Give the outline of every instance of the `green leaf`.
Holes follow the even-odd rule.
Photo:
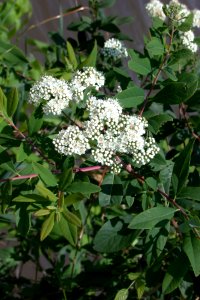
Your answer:
[[[69,194],[66,198],[65,196],[64,202],[66,206],[69,206],[76,203],[81,201],[82,200],[86,198],[86,196],[80,193],[75,193],[70,195]]]
[[[115,300],[124,300],[128,299],[128,293],[129,295],[128,290],[129,289],[122,289],[118,291],[114,299]]]
[[[16,202],[36,202],[40,203],[49,202],[49,199],[45,197],[39,196],[41,195],[33,194],[26,194],[24,195],[20,195],[16,197],[11,201]]]
[[[149,118],[147,118],[149,126],[149,130],[154,134],[157,134],[164,123],[169,122],[167,121],[172,121],[173,119],[170,115],[166,114],[158,114],[160,115],[155,115]]]
[[[77,227],[81,227],[81,221],[76,215],[72,213],[67,209],[65,208],[64,212],[63,210],[63,215],[66,220],[70,223],[76,225]]]
[[[55,214],[54,210],[44,222],[43,222],[41,230],[40,239],[42,241],[49,235],[52,230],[54,225]]]
[[[99,194],[99,203],[101,207],[106,206],[111,204],[118,205],[120,204],[123,198],[123,187],[119,176],[115,175],[112,173],[105,175],[103,182],[101,186],[102,189],[100,193]]]
[[[42,182],[39,181],[35,187],[36,191],[40,193],[39,194],[45,198],[50,201],[57,201],[58,197],[57,199],[57,196],[44,186]]]
[[[146,44],[146,48],[148,52],[150,57],[158,56],[162,56],[163,55],[165,50],[164,47],[164,46],[161,40],[155,37],[152,37],[150,41]]]
[[[191,30],[191,29],[193,26],[193,14],[191,13],[192,14],[188,14],[190,15],[186,17],[183,22],[180,22],[182,23],[178,26],[178,30],[183,31],[181,32],[186,32],[190,30]]]
[[[50,214],[50,210],[46,209],[41,209],[34,213],[34,216],[39,217],[46,215],[49,215]]]
[[[48,186],[56,186],[57,184],[56,178],[55,177],[51,172],[50,170],[46,168],[42,165],[36,162],[33,162],[33,168],[35,173],[39,175],[40,179]]]
[[[151,67],[150,60],[147,58],[141,58],[140,55],[135,52],[133,51],[135,50],[130,50],[129,53],[131,57],[131,59],[128,63],[129,68],[135,72],[141,75],[148,75],[151,71]]]
[[[200,187],[184,187],[186,188],[182,188],[181,192],[178,194],[177,198],[184,198],[191,199],[196,201],[200,201]]]
[[[74,50],[71,44],[69,44],[71,43],[67,41],[67,48],[69,59],[71,63],[72,64],[74,69],[76,69],[78,65],[78,64]]]
[[[101,188],[98,186],[88,182],[73,182],[69,187],[68,185],[67,192],[76,193],[80,193],[84,195],[86,195],[94,193],[100,192]]]
[[[182,254],[184,253],[180,253],[176,258],[170,265],[164,278],[162,285],[162,290],[164,294],[168,294],[175,290],[179,285],[183,279],[188,269],[187,262],[185,255]]]
[[[64,237],[68,240],[71,245],[76,246],[77,242],[77,227],[74,225],[70,223],[61,215],[61,218],[58,224],[58,226],[60,229],[60,231]]]
[[[190,232],[190,235],[186,236],[183,243],[183,249],[187,256],[191,264],[193,270],[196,277],[200,275],[200,240],[192,233],[194,232]]]
[[[170,188],[172,181],[172,177],[174,165],[174,163],[170,161],[167,161],[168,164],[160,171],[159,177],[160,181],[164,188],[165,193],[168,194],[169,194]]]
[[[72,168],[68,168],[70,169],[65,169],[61,176],[59,186],[60,191],[65,191],[70,184],[72,183],[73,177],[73,172]]]
[[[10,92],[8,93],[7,98],[7,113],[9,117],[13,116],[17,108],[19,100],[18,91],[16,88],[12,88]]]
[[[178,157],[176,158],[174,168],[174,173],[177,177],[178,179],[178,183],[177,192],[179,193],[186,183],[189,173],[189,169],[192,152],[193,150],[194,140],[190,140],[190,141],[187,145],[180,153]]]
[[[39,113],[39,107],[35,112],[34,111],[30,117],[29,116],[28,123],[28,127],[29,135],[32,136],[33,134],[38,132],[41,128],[43,124],[43,121],[42,114]]]
[[[153,99],[154,103],[155,102],[166,104],[178,104],[184,102],[185,102],[193,96],[196,91],[198,87],[198,77],[196,74],[188,73],[184,73],[178,80],[177,82],[170,82],[159,92],[157,94]]]
[[[80,64],[79,68],[88,67],[94,67],[96,66],[97,54],[97,43],[96,40],[92,51],[88,57]]]
[[[23,203],[25,204],[21,204],[20,208],[17,209],[15,213],[16,219],[16,224],[18,228],[18,229],[22,236],[26,236],[29,231],[29,230],[31,226],[31,217],[30,213],[27,209],[27,204]]]
[[[149,178],[145,178],[147,179],[145,180],[147,184],[152,190],[156,191],[157,190],[157,186],[158,184],[156,180],[152,177],[147,177]]]
[[[135,216],[131,222],[128,227],[132,229],[151,229],[157,224],[164,220],[170,220],[173,216],[174,214],[177,210],[173,208],[167,207],[155,207],[150,209],[149,209]]]
[[[165,221],[167,222],[165,225],[163,221],[163,225],[162,228],[158,228],[154,227],[152,230],[150,230],[145,241],[145,250],[148,264],[150,265],[155,261],[156,261],[162,252],[166,244],[168,237],[170,229],[170,223],[169,221]]]
[[[115,4],[116,0],[102,0],[100,1],[99,1],[95,4],[100,8],[110,7],[113,6]]]
[[[116,95],[116,96],[119,101],[118,102],[123,106],[121,107],[128,108],[135,108],[144,101],[144,90],[140,88],[135,86],[136,87],[127,88],[129,89],[124,90]]]
[[[129,232],[125,233],[123,229],[123,225],[122,221],[117,221],[116,219],[112,219],[112,220],[106,222],[97,233],[94,239],[94,249],[99,252],[104,252],[109,253],[116,252],[130,246],[134,239],[136,238],[137,234],[136,232],[132,233]]]
[[[0,89],[0,113],[3,113],[4,116],[7,116],[7,99],[1,88]]]

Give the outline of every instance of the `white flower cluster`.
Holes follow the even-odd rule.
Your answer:
[[[148,13],[151,17],[157,17],[162,20],[164,21],[166,18],[166,16],[163,11],[163,3],[158,0],[152,0],[146,5],[146,9]]]
[[[193,9],[193,27],[195,27],[200,28],[200,10],[195,9],[194,11]]]
[[[106,100],[98,99],[94,97],[90,97],[87,103],[87,109],[89,113],[89,120],[84,122],[81,129],[74,126],[69,126],[66,130],[62,130],[53,141],[57,151],[62,154],[67,155],[77,154],[80,155],[85,154],[90,152],[94,160],[103,165],[109,166],[113,172],[117,173],[121,171],[121,166],[115,157],[119,154],[127,154],[132,156],[133,162],[137,165],[143,165],[149,162],[159,150],[155,143],[154,137],[145,138],[146,130],[148,124],[145,119],[136,115],[131,116],[123,114],[122,108],[116,99],[112,99],[110,98]]]
[[[167,7],[168,11],[172,13],[173,18],[180,24],[184,22],[186,17],[191,13],[187,6],[186,5],[181,3],[177,0],[171,0],[169,4]]]
[[[35,83],[30,90],[29,97],[29,102],[36,106],[36,107],[43,103],[43,110],[45,114],[52,114],[57,115],[61,114],[62,110],[67,107],[72,97],[72,93],[68,84],[68,83],[63,80],[60,80],[55,78],[51,76],[43,76],[40,80]]]
[[[44,76],[38,81],[34,84],[30,90],[29,97],[29,102],[38,107],[42,102],[43,106],[43,112],[46,114],[60,115],[65,108],[69,106],[69,101],[73,101],[78,102],[83,100],[83,94],[86,88],[93,87],[97,90],[104,85],[105,79],[104,75],[100,72],[98,72],[95,68],[91,67],[86,67],[81,71],[77,71],[73,78],[70,82],[61,79],[57,79],[51,76]]]
[[[191,31],[183,32],[181,32],[180,37],[183,45],[194,53],[197,52],[198,48],[198,46],[194,41],[195,36],[194,35],[193,31],[189,30]]]
[[[83,71],[77,71],[72,79],[70,83],[71,90],[73,94],[73,100],[76,102],[83,100],[85,88],[92,87],[96,89],[97,90],[103,86],[104,86],[105,80],[105,78],[102,72],[97,71],[95,68],[91,67],[85,67],[84,66]]]
[[[111,58],[114,60],[116,60],[128,57],[128,53],[126,48],[125,47],[122,42],[117,39],[113,38],[111,38],[105,42],[104,47],[101,52],[104,57]]]

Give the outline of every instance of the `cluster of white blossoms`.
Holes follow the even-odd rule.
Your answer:
[[[46,75],[44,76],[34,84],[30,90],[29,97],[29,102],[36,106],[43,105],[42,107],[44,114],[48,115],[51,114],[56,115],[60,115],[65,108],[69,106],[69,101],[73,101],[78,102],[83,100],[83,94],[87,87],[92,87],[97,90],[105,84],[105,78],[103,74],[92,67],[86,67],[81,71],[77,71],[74,76],[70,82],[61,79],[57,79],[51,76]]]
[[[154,138],[145,136],[148,125],[147,121],[142,117],[135,115],[130,116],[123,113],[122,108],[116,99],[107,98],[107,100],[99,99],[95,97],[90,97],[86,104],[86,108],[89,114],[89,119],[82,123],[82,127],[81,129],[74,125],[69,126],[66,130],[62,130],[54,139],[53,142],[57,151],[62,154],[66,155],[79,154],[77,155],[90,154],[94,160],[102,165],[109,166],[112,172],[116,173],[120,172],[122,166],[117,159],[117,155],[122,154],[126,154],[131,156],[135,164],[139,166],[146,164],[158,153],[159,149],[156,145]]]
[[[116,60],[128,57],[128,53],[126,48],[122,42],[117,39],[113,38],[110,38],[105,42],[104,47],[101,52],[103,56],[107,58],[111,58],[114,60]]]
[[[39,106],[42,102],[43,106],[43,110],[45,114],[52,114],[57,115],[61,114],[62,110],[67,107],[72,97],[72,93],[70,89],[69,85],[66,81],[57,79],[51,76],[43,76],[40,80],[35,83],[30,90],[29,97],[29,102],[33,104],[35,107]]]
[[[157,17],[164,21],[167,19],[166,15],[170,18],[177,22],[179,25],[184,22],[187,17],[191,14],[193,14],[193,27],[197,27],[200,28],[200,10],[196,10],[190,11],[186,5],[179,2],[179,0],[172,0],[166,5],[164,10],[164,4],[158,0],[150,0],[150,1],[146,6],[147,11],[150,16],[153,17]],[[198,51],[198,46],[194,41],[195,37],[193,32],[190,30],[186,32],[179,32],[182,45],[190,50],[194,53]]]
[[[95,68],[91,67],[84,67],[82,71],[77,71],[73,77],[70,83],[70,87],[73,94],[73,101],[78,102],[84,99],[84,92],[88,87],[92,87],[98,90],[103,86],[104,86],[105,80],[105,78],[102,72],[97,71]]]
[[[183,32],[180,33],[180,38],[182,42],[183,45],[190,50],[195,53],[198,49],[198,45],[194,42],[195,36],[193,32],[193,31],[189,30],[191,31]]]
[[[146,9],[148,13],[151,17],[157,17],[162,20],[165,21],[166,17],[165,13],[164,15],[163,7],[163,3],[158,0],[152,0],[146,5]]]
[[[193,9],[193,27],[195,27],[200,28],[200,10],[195,9],[194,11]]]

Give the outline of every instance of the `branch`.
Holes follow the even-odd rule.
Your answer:
[[[149,98],[155,87],[159,78],[161,72],[169,57],[172,44],[175,30],[174,31],[174,27],[172,27],[172,31],[170,37],[170,39],[167,51],[161,64],[156,75],[153,80],[152,85],[150,89],[145,98],[143,106],[139,113],[139,114],[141,117],[145,109],[148,102]]]

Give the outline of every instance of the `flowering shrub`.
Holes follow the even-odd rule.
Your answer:
[[[1,225],[8,237],[15,236],[16,247],[5,254],[5,262],[0,261],[2,267],[0,273],[4,290],[6,279],[10,279],[8,270],[15,269],[19,260],[22,266],[32,259],[36,268],[36,281],[34,285],[30,282],[16,283],[20,296],[29,299],[127,299],[197,299],[199,295],[198,281],[200,274],[200,222],[199,218],[200,184],[199,155],[200,130],[198,113],[200,109],[198,51],[199,39],[193,32],[193,27],[199,27],[199,10],[190,11],[184,4],[174,0],[165,5],[157,0],[151,0],[145,8],[153,20],[149,38],[145,38],[143,53],[127,48],[116,28],[120,18],[104,17],[102,9],[116,2],[109,0],[100,1],[92,0],[88,3],[92,18],[81,16],[81,20],[69,25],[71,29],[80,31],[82,36],[89,36],[87,43],[81,42],[80,33],[77,41],[69,39],[64,46],[51,46],[52,53],[61,53],[58,60],[53,54],[44,67],[38,68],[36,61],[25,59],[26,68],[20,70],[23,93],[15,87],[2,85],[0,92],[0,121]],[[9,295],[16,297],[13,286],[5,291],[2,299],[9,299]],[[51,267],[45,268],[40,260],[45,257]],[[112,35],[106,40],[102,31],[109,31]],[[42,278],[40,282],[37,276],[38,271]],[[43,292],[43,286],[48,287],[48,291]]]

